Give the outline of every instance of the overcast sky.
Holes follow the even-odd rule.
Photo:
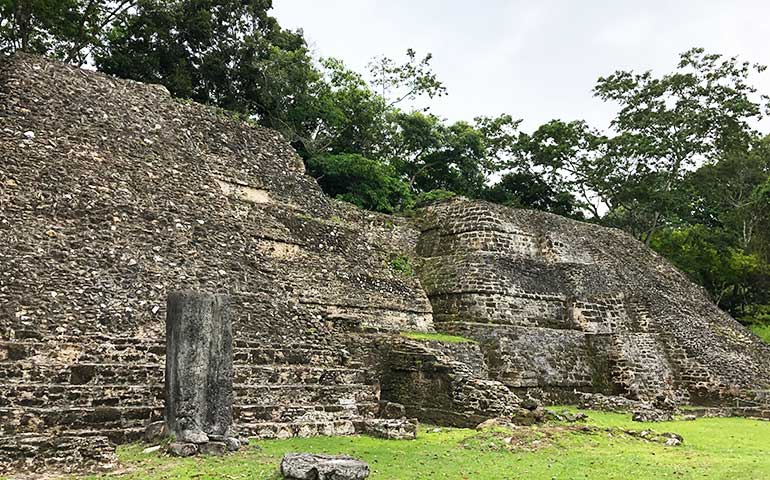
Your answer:
[[[591,91],[598,77],[620,69],[651,70],[662,73],[673,70],[680,53],[694,46],[764,64],[770,64],[770,0],[648,0],[644,1],[556,0],[275,0],[273,14],[284,28],[301,28],[316,55],[340,57],[353,69],[363,72],[371,57],[381,54],[401,58],[407,48],[433,53],[435,70],[448,89],[449,95],[431,103],[433,112],[450,120],[471,119],[475,116],[507,113],[525,120],[523,128],[528,130],[553,118],[586,120],[595,127],[605,128],[616,108],[593,97]],[[764,93],[770,94],[770,74],[766,71],[752,82]],[[762,131],[769,131],[767,120],[762,126]]]

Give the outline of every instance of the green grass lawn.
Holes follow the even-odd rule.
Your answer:
[[[531,428],[531,432],[524,432],[534,440],[524,448],[513,448],[503,441],[504,434],[496,432],[479,432],[469,429],[442,429],[438,433],[428,426],[421,427],[417,441],[381,440],[362,436],[294,439],[254,442],[242,452],[224,457],[210,457],[179,459],[163,456],[158,453],[142,454],[143,445],[120,446],[121,471],[93,479],[280,479],[277,470],[283,453],[295,451],[353,455],[367,461],[372,469],[371,479],[389,480],[394,479],[590,479],[594,480],[611,479],[770,479],[770,422],[733,418],[719,418],[649,424],[633,423],[628,415],[587,412],[590,418],[589,423],[603,427],[619,427],[639,430],[651,428],[658,432],[676,432],[685,438],[682,446],[665,446],[619,434],[570,432],[548,433],[548,427]]]

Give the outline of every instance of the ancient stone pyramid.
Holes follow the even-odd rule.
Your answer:
[[[187,288],[231,294],[235,301],[236,422],[245,434],[261,438],[353,433],[391,401],[405,405],[403,412],[426,421],[464,425],[511,412],[530,396],[545,402],[574,401],[583,391],[616,394],[644,400],[664,395],[683,403],[714,404],[739,401],[767,413],[764,390],[770,386],[770,348],[709,302],[705,294],[663,259],[623,233],[549,215],[457,199],[431,205],[410,218],[373,214],[325,197],[290,146],[275,132],[237,120],[225,112],[171,98],[164,88],[121,80],[28,55],[16,55],[0,63],[0,385],[0,464],[27,461],[24,452],[66,449],[74,462],[105,461],[97,453],[109,443],[137,439],[146,424],[162,417],[165,299],[169,290]],[[458,333],[477,342],[455,344],[405,339],[399,331]],[[393,258],[411,257],[417,276],[393,267]]]

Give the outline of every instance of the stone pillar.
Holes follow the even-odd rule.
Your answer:
[[[167,305],[166,333],[165,408],[164,418],[169,432],[175,436],[178,442],[194,444],[204,444],[210,441],[222,441],[232,436],[233,383],[232,379],[233,349],[232,329],[229,308],[230,298],[225,295],[217,295],[188,291],[176,291],[169,295]]]

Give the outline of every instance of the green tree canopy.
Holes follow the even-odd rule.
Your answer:
[[[639,74],[632,71],[618,71],[609,76],[600,78],[594,91],[599,98],[617,103],[620,109],[612,124],[618,135],[610,139],[607,160],[616,178],[628,178],[629,189],[619,188],[615,194],[616,216],[626,215],[627,225],[649,243],[655,231],[662,226],[676,203],[669,194],[680,187],[685,174],[700,162],[729,152],[746,150],[754,134],[749,122],[760,118],[767,108],[767,97],[759,95],[749,82],[750,74],[765,70],[764,66],[740,62],[737,58],[705,53],[703,49],[693,49],[682,54],[675,72],[656,77],[649,71]]]
[[[308,85],[318,80],[318,73],[313,66],[302,33],[284,30],[267,12],[272,6],[271,0],[138,0],[136,6],[120,15],[108,32],[107,41],[96,50],[95,58],[97,67],[105,72],[139,81],[163,84],[176,96],[191,99],[256,117],[264,124],[284,130],[287,125],[298,129],[305,119],[296,112],[309,102]]]
[[[414,203],[414,198],[408,186],[396,176],[395,172],[389,167],[377,161],[369,159],[357,154],[325,154],[312,157],[308,162],[309,172],[317,178],[319,183],[325,192],[334,197],[354,204],[362,208],[387,213],[391,213],[411,208]]]
[[[86,63],[93,49],[103,42],[105,32],[117,18],[129,11],[138,2],[131,0],[0,0],[0,54],[8,54],[18,50],[49,56],[79,65]]]

